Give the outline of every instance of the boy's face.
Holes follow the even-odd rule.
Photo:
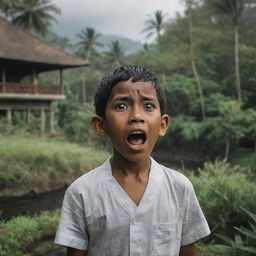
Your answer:
[[[151,82],[145,82],[139,81],[134,83],[129,80],[118,83],[113,87],[105,108],[105,118],[94,116],[92,124],[97,134],[101,136],[108,135],[112,143],[114,150],[114,157],[121,157],[131,162],[136,162],[148,158],[152,151],[158,137],[164,135],[168,127],[169,121],[168,115],[161,115],[160,107],[156,91]]]

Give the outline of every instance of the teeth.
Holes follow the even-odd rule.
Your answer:
[[[143,134],[143,132],[141,131],[134,131],[130,134]]]

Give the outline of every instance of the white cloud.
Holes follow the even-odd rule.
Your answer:
[[[147,18],[147,15],[152,15],[154,11],[161,10],[168,15],[169,19],[175,17],[175,12],[183,12],[183,7],[180,3],[180,0],[129,0],[125,1],[121,0],[55,0],[53,1],[62,11],[62,15],[58,17],[59,23],[58,27],[65,26],[74,31],[74,34],[78,33],[81,29],[90,26],[95,28],[100,33],[105,34],[118,35],[136,40],[145,41],[145,34],[140,33]]]

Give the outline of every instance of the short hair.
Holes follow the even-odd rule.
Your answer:
[[[94,98],[94,102],[95,110],[96,114],[102,117],[105,117],[105,110],[106,104],[111,93],[113,87],[120,82],[129,80],[132,77],[131,81],[134,83],[138,81],[148,82],[152,82],[153,85],[156,91],[160,107],[161,114],[164,114],[165,110],[166,100],[166,96],[164,88],[160,84],[157,77],[155,76],[153,72],[146,68],[139,66],[135,66],[130,65],[126,66],[122,66],[110,72],[102,78],[101,82],[98,87]]]

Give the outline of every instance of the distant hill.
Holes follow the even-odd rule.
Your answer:
[[[109,45],[111,41],[118,40],[123,45],[126,50],[126,55],[136,53],[143,49],[142,43],[139,41],[135,41],[131,39],[118,36],[114,35],[106,35],[102,34],[99,40],[104,46],[105,47],[97,47],[96,49],[100,52],[107,51]],[[60,36],[67,36],[71,41],[71,43],[75,45],[79,40],[76,34],[78,34],[73,32],[81,30],[80,27],[81,25],[74,22],[72,22],[64,20],[62,23],[56,24],[52,27],[53,32]]]
[[[139,52],[143,48],[141,43],[139,41],[135,41],[130,39],[112,35],[102,35],[99,39],[99,41],[105,46],[101,47],[97,47],[96,49],[100,52],[106,51],[108,50],[108,46],[111,42],[112,41],[118,40],[124,47],[127,55],[132,54]]]

